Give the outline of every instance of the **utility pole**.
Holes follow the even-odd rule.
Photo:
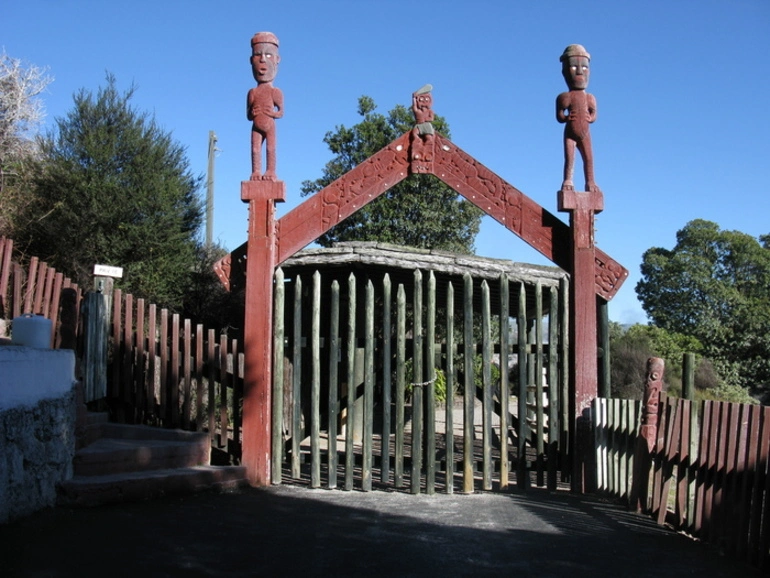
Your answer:
[[[213,242],[213,224],[214,202],[214,176],[215,158],[217,137],[214,131],[209,131],[208,162],[207,194],[206,213],[206,245],[211,246]]]

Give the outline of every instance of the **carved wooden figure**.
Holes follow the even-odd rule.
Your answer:
[[[412,131],[410,140],[411,150],[411,167],[413,173],[429,173],[434,159],[435,132],[432,122],[436,117],[432,108],[433,101],[431,92],[433,85],[427,84],[412,94],[412,109],[415,119],[415,126]]]
[[[252,166],[251,180],[276,180],[276,136],[275,119],[283,117],[283,93],[272,84],[275,78],[280,60],[278,38],[270,32],[259,32],[251,38],[252,54],[250,59],[253,75],[258,84],[247,93],[247,117],[252,123],[251,144]],[[264,142],[266,153],[266,170],[262,174],[261,151]]]
[[[563,76],[570,90],[559,95],[556,101],[556,117],[559,123],[565,123],[564,138],[564,178],[561,190],[574,189],[573,181],[575,149],[577,148],[582,156],[585,179],[585,190],[589,192],[599,191],[594,179],[593,158],[589,125],[595,121],[597,115],[595,98],[585,91],[589,82],[590,70],[590,54],[579,44],[568,45],[560,58]]]
[[[647,365],[647,373],[642,411],[640,434],[646,441],[648,450],[651,454],[654,449],[656,441],[658,422],[660,398],[663,385],[663,377],[665,365],[663,358],[648,358]]]
[[[663,358],[648,358],[647,365],[647,373],[643,401],[640,431],[636,441],[636,445],[634,457],[634,468],[631,491],[629,497],[630,507],[640,512],[647,509],[650,496],[649,473],[655,449],[658,430],[659,410],[665,364]]]

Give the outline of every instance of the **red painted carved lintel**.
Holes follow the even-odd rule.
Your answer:
[[[417,172],[431,173],[451,187],[557,265],[569,272],[572,266],[568,249],[571,234],[569,226],[437,132],[429,148],[431,157],[423,156],[415,160],[414,139],[422,137],[407,132],[386,147],[282,217],[277,223],[278,265],[334,226],[411,174]],[[628,271],[599,248],[595,248],[594,278],[596,294],[607,300],[612,299],[628,276]],[[215,264],[215,271],[227,289],[242,287],[245,243]]]

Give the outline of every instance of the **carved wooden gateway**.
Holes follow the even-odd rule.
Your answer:
[[[262,118],[261,124],[253,122],[257,137],[252,140],[252,159],[258,158],[263,140],[268,148],[268,169],[263,176],[255,160],[251,180],[242,182],[241,199],[249,205],[249,230],[247,243],[217,264],[217,271],[225,286],[241,274],[245,255],[245,375],[243,417],[243,461],[253,486],[271,483],[271,456],[277,446],[271,445],[271,428],[273,372],[283,360],[274,360],[273,310],[276,268],[334,226],[412,174],[430,174],[440,179],[570,275],[569,337],[570,349],[570,430],[578,431],[577,421],[597,393],[596,297],[607,301],[617,293],[628,271],[594,245],[593,227],[594,215],[603,209],[603,197],[593,180],[587,125],[595,116],[595,109],[582,114],[581,104],[596,102],[580,94],[587,82],[572,80],[587,71],[587,53],[569,46],[562,58],[565,77],[571,89],[562,115],[570,129],[565,131],[565,156],[574,151],[575,144],[591,167],[588,192],[576,192],[566,178],[558,195],[559,210],[570,212],[570,225],[566,224],[440,134],[433,132],[429,90],[422,89],[413,95],[415,127],[281,218],[275,219],[275,204],[285,200],[285,184],[275,177],[274,119],[282,115],[282,94],[271,85],[277,63],[277,39],[267,32],[254,36],[252,64],[259,87],[268,82],[270,98],[249,96],[249,119]],[[573,476],[573,488],[580,489],[579,476]],[[272,70],[263,62],[270,59],[274,62]],[[560,95],[557,107],[566,100]]]

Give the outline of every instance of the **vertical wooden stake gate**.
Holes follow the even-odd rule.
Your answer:
[[[327,280],[321,272],[290,273],[279,267],[275,279],[274,353],[272,431],[272,483],[281,483],[290,478],[317,487],[336,488],[341,478],[345,490],[392,487],[418,493],[488,490],[507,487],[512,470],[520,487],[533,483],[557,489],[566,434],[564,429],[567,361],[562,354],[567,330],[566,279],[530,284],[503,276],[491,283],[466,273],[458,279],[415,270],[411,281],[400,275],[394,298],[390,273],[355,275],[331,271]],[[455,393],[463,395],[463,406],[455,406]],[[511,397],[519,399],[512,409],[509,403]],[[500,306],[493,312],[492,299]],[[456,295],[462,311],[455,306]]]

